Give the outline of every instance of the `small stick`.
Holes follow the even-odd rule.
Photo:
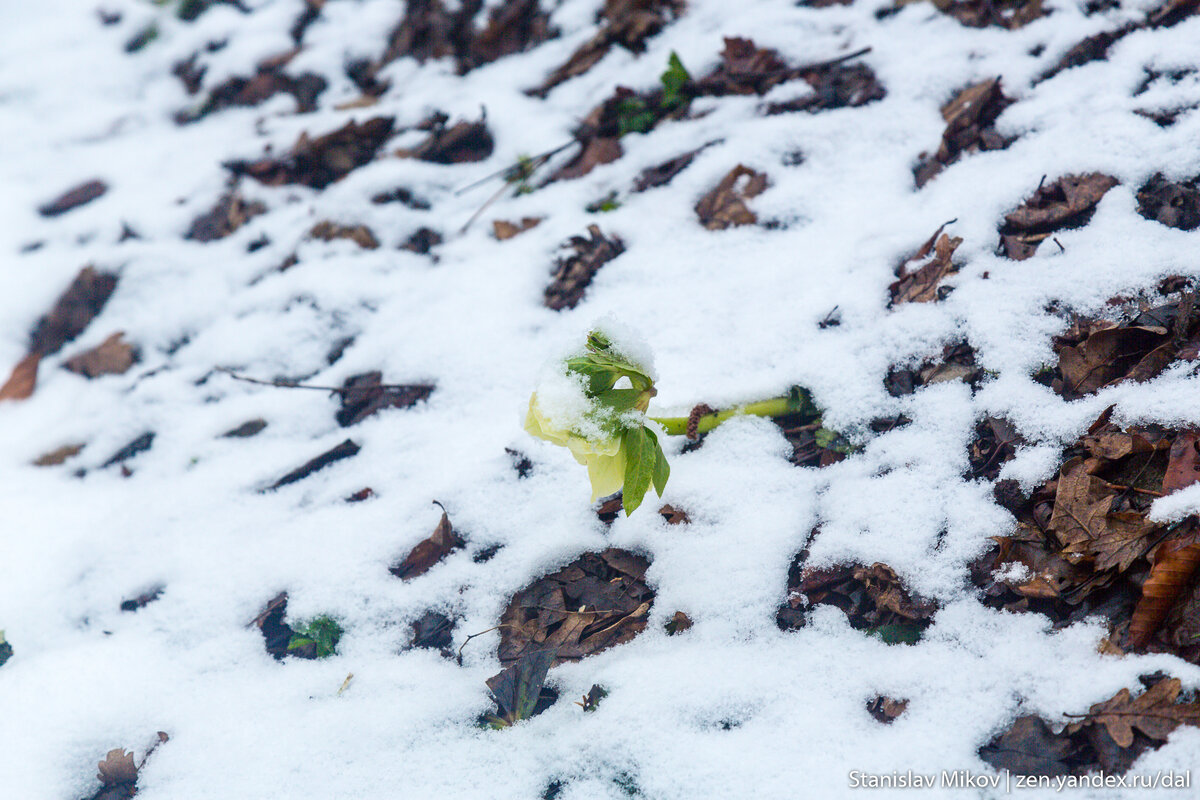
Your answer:
[[[380,384],[367,387],[354,387],[350,388],[323,386],[298,383],[299,382],[280,380],[268,381],[241,375],[228,368],[218,366],[217,371],[224,373],[235,380],[253,384],[281,388],[313,390],[324,391],[341,394],[347,394],[352,392],[373,389],[386,390],[402,390],[409,387],[401,384]]]

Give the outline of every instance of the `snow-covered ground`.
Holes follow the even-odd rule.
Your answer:
[[[541,100],[525,94],[596,31],[597,0],[543,2],[562,36],[457,77],[449,60],[392,62],[381,74],[392,86],[371,108],[337,109],[360,94],[342,69],[349,59],[377,57],[405,4],[396,0],[328,0],[287,72],[322,74],[329,83],[314,112],[298,114],[288,94],[177,126],[173,115],[194,105],[171,66],[199,50],[207,89],[287,49],[302,0],[248,0],[249,14],[218,4],[191,24],[144,0],[43,0],[0,7],[0,366],[18,363],[36,323],[85,264],[120,275],[114,296],[81,336],[44,361],[31,399],[0,403],[0,625],[15,654],[0,670],[0,795],[25,800],[83,798],[95,792],[94,762],[116,746],[143,752],[161,729],[169,734],[138,777],[139,798],[537,798],[557,784],[560,798],[823,798],[857,796],[848,773],[988,771],[976,751],[1023,713],[1061,721],[1159,669],[1200,687],[1200,669],[1168,655],[1112,657],[1096,652],[1105,628],[1088,621],[1054,633],[1045,617],[984,608],[966,566],[1015,524],[984,482],[962,478],[976,421],[1003,414],[1029,442],[1003,472],[1029,488],[1055,474],[1061,451],[1112,403],[1121,422],[1200,423],[1197,382],[1185,365],[1069,403],[1029,376],[1054,359],[1049,338],[1067,327],[1066,311],[1103,314],[1107,298],[1152,290],[1164,275],[1198,275],[1197,237],[1138,216],[1134,193],[1156,171],[1175,179],[1200,174],[1200,112],[1164,128],[1133,112],[1200,101],[1196,76],[1133,97],[1146,75],[1200,62],[1200,17],[1121,38],[1106,59],[1034,82],[1081,38],[1142,18],[1158,3],[1139,0],[1090,16],[1073,0],[1048,0],[1052,13],[1017,30],[969,28],[922,2],[877,19],[882,0],[811,9],[780,0],[695,0],[637,56],[621,48]],[[596,518],[585,476],[566,451],[526,435],[521,423],[539,372],[608,314],[637,329],[653,350],[659,379],[652,414],[762,399],[801,383],[863,450],[823,470],[791,466],[786,440],[770,420],[739,417],[684,454],[680,436],[664,440],[673,471],[663,501],[687,510],[692,523],[671,527],[647,505],[607,527]],[[456,618],[453,648],[494,625],[514,592],[585,553],[613,546],[646,554],[655,597],[647,629],[630,642],[550,671],[559,702],[508,731],[481,730],[475,720],[492,707],[484,681],[500,670],[495,630],[465,643],[461,666],[432,650],[406,649],[413,621],[432,609]],[[724,36],[744,36],[800,65],[863,49],[887,96],[863,107],[763,116],[761,105],[801,93],[793,82],[766,95],[698,99],[697,117],[622,138],[625,156],[586,175],[493,203],[465,233],[459,231],[500,184],[455,190],[570,139],[574,126],[617,85],[652,89],[673,50],[695,77],[716,67]],[[372,162],[323,190],[241,181],[241,193],[269,210],[219,242],[185,240],[190,224],[225,192],[228,163],[383,114],[405,129],[441,109],[453,120],[479,118],[482,106],[497,145],[486,161],[446,165],[393,157],[426,134],[399,132]],[[809,563],[882,562],[941,609],[919,645],[892,647],[851,628],[837,608],[819,607],[802,631],[778,630],[789,564],[816,526]],[[998,224],[1048,176],[1093,172],[1118,178],[1090,221],[1020,262],[996,254]],[[960,88],[998,75],[1014,103],[997,122],[1010,148],[965,156],[917,192],[911,166],[942,137],[941,106]],[[374,369],[389,383],[437,385],[427,402],[339,427],[336,396],[240,383],[215,368],[329,386]],[[593,223],[625,243],[573,310],[551,311],[541,301],[561,244]],[[945,221],[962,241],[945,300],[886,307],[894,267]],[[329,613],[346,628],[335,657],[274,661],[250,620],[286,590],[289,622]],[[769,175],[768,190],[748,203],[765,225],[705,231],[693,206],[738,163]],[[890,366],[919,364],[966,338],[989,376],[978,391],[951,381],[892,398],[883,385]],[[387,572],[439,522],[439,500],[468,545],[410,582]],[[142,360],[125,374],[87,380],[58,366],[121,329]],[[1200,730],[1186,728],[1132,770],[1191,769],[1200,755]],[[292,485],[263,493],[277,478],[350,437],[362,452]],[[717,139],[665,188],[628,192],[640,171]],[[93,177],[110,187],[100,200],[47,219],[36,208]],[[319,220],[371,227],[379,249],[307,237]],[[909,699],[907,713],[886,727],[867,714],[866,702],[879,694]],[[497,243],[490,221],[545,217],[537,228]],[[119,466],[100,468],[122,446],[152,430],[153,447]],[[422,226],[443,234],[431,257],[398,247]],[[400,185],[430,202],[428,211],[369,199]],[[30,466],[43,453],[73,442],[87,446],[61,467]],[[123,45],[153,18],[160,36],[132,55]],[[571,703],[596,683],[610,692],[593,714]],[[868,421],[901,412],[912,425],[871,435]],[[255,417],[269,425],[253,439],[219,435]],[[156,585],[163,595],[134,614],[119,604]],[[615,189],[622,205],[601,215],[584,208]],[[528,454],[534,470],[521,480],[506,447]],[[696,624],[676,637],[663,628],[677,610]],[[377,496],[351,505],[343,499],[368,485]],[[326,354],[350,336],[354,341],[331,366]],[[496,557],[478,564],[471,555],[495,544]],[[840,326],[818,326],[836,307]],[[97,9],[123,17],[103,26]]]

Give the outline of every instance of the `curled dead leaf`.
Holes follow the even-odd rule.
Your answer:
[[[66,369],[91,379],[106,375],[122,374],[130,369],[137,360],[137,348],[123,339],[124,331],[119,331],[112,334],[96,347],[72,357],[63,364]]]
[[[707,194],[697,203],[695,210],[703,226],[709,230],[723,230],[731,227],[757,223],[757,216],[746,206],[746,201],[761,194],[767,187],[768,179],[766,175],[739,164],[732,170]]]
[[[0,400],[23,400],[31,396],[36,386],[37,372],[41,357],[40,353],[32,352],[27,355],[17,363],[5,384],[0,387]]]

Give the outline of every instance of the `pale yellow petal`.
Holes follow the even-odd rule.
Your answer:
[[[623,487],[626,459],[624,450],[619,450],[615,455],[592,455],[587,460],[588,473],[593,491],[591,501],[595,502],[598,498],[613,494]]]

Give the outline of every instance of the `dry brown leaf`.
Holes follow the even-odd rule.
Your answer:
[[[247,202],[235,188],[221,196],[210,211],[194,219],[185,238],[200,242],[209,242],[224,238],[235,232],[252,218],[266,212],[266,206],[258,202]]]
[[[962,242],[962,238],[935,234],[936,242],[933,246],[933,255],[924,263],[914,269],[909,268],[927,255],[928,250],[913,257],[902,266],[899,278],[889,287],[893,303],[918,302],[932,302],[938,299],[940,281],[957,270],[952,263],[952,257],[955,250]]]
[[[40,353],[32,352],[24,357],[14,368],[8,380],[0,389],[0,400],[23,400],[31,396],[36,386],[37,372],[41,357]]]
[[[42,455],[32,462],[34,466],[43,467],[60,465],[83,450],[85,444],[81,443],[77,444],[70,444],[61,446]]]
[[[1094,559],[1097,571],[1115,567],[1123,571],[1144,552],[1146,539],[1157,527],[1142,514],[1128,511],[1112,512],[1113,502],[1119,491],[1093,473],[1102,466],[1102,460],[1077,457],[1070,460],[1061,468],[1050,526],[1063,546],[1063,553]]]
[[[99,762],[98,767],[99,771],[97,778],[106,786],[113,786],[123,784],[132,784],[136,782],[138,775],[138,770],[133,758],[133,754],[124,750],[124,748],[109,750],[104,760]]]
[[[410,580],[425,573],[452,551],[463,547],[466,543],[452,527],[447,514],[444,510],[441,519],[430,537],[418,543],[404,560],[388,569],[392,574],[404,580]]]
[[[381,246],[370,228],[365,225],[350,226],[337,224],[329,220],[317,222],[308,234],[313,238],[328,242],[337,239],[348,239],[364,249],[373,250]]]
[[[1168,340],[1169,335],[1164,329],[1155,327],[1114,327],[1096,329],[1080,345],[1064,347],[1059,351],[1059,367],[1064,379],[1065,392],[1087,394],[1132,376],[1131,372],[1159,346]],[[1144,366],[1139,374],[1151,377],[1165,367],[1165,362],[1155,370],[1149,365]]]
[[[301,184],[317,189],[323,189],[372,160],[393,131],[394,118],[380,116],[359,123],[352,120],[341,128],[314,139],[303,132],[289,151],[278,157],[267,157],[252,162],[234,161],[224,164],[236,175],[246,174],[267,186]]]
[[[494,236],[497,240],[502,241],[512,238],[536,226],[542,221],[542,217],[523,217],[519,223],[515,223],[502,220],[493,220],[493,230]]]
[[[939,147],[934,155],[920,162],[915,170],[916,186],[921,187],[946,166],[956,161],[962,154],[982,150],[1000,150],[1012,141],[1001,136],[992,126],[1002,111],[1014,102],[1003,94],[999,77],[963,89],[942,108],[942,115],[947,124]]]
[[[1168,464],[1162,486],[1163,493],[1171,493],[1200,481],[1200,431],[1188,430],[1179,433],[1171,446]]]
[[[544,292],[544,305],[554,310],[573,308],[577,305],[599,269],[624,251],[624,243],[617,237],[606,237],[597,225],[588,225],[588,237],[573,236],[567,244],[575,251],[568,257],[559,259],[551,282]]]
[[[1032,256],[1041,242],[1055,232],[1066,227],[1076,227],[1086,222],[1105,193],[1119,182],[1115,178],[1099,173],[1089,173],[1081,175],[1067,175],[1049,184],[1042,185],[1016,209],[1005,216],[1005,221],[1000,231],[1005,254],[1010,258],[1021,260]]]
[[[766,175],[739,164],[732,170],[706,195],[697,204],[695,209],[703,226],[709,230],[722,230],[731,227],[757,223],[757,216],[746,206],[746,201],[761,194],[767,188],[768,180]]]
[[[1121,747],[1128,748],[1133,744],[1135,727],[1151,739],[1164,740],[1181,724],[1200,726],[1200,704],[1195,703],[1175,705],[1181,690],[1181,681],[1176,678],[1163,679],[1134,699],[1128,689],[1123,689],[1108,701],[1091,706],[1086,722],[1104,726],[1114,741]],[[1083,723],[1077,723],[1071,727],[1078,729]]]
[[[562,569],[538,579],[514,595],[501,618],[500,661],[506,665],[516,662],[524,653],[553,648],[556,653],[555,664],[578,659],[630,640],[645,628],[654,593],[643,579],[649,563],[645,558],[629,552],[610,548],[599,553],[586,553]]]
[[[910,702],[906,699],[895,699],[884,696],[878,696],[867,703],[868,712],[879,722],[885,724],[890,724],[905,712]]]
[[[123,330],[112,334],[99,345],[89,350],[74,356],[65,362],[64,367],[68,370],[84,376],[90,379],[111,374],[122,374],[130,369],[137,359],[137,351],[135,346],[123,340]]]
[[[30,352],[37,352],[44,356],[55,353],[66,343],[77,337],[103,308],[116,287],[117,275],[99,272],[94,267],[89,266],[82,269],[55,303],[49,314],[39,320],[31,336]]]
[[[1132,646],[1136,648],[1144,647],[1160,626],[1175,602],[1182,594],[1200,566],[1200,547],[1194,534],[1181,539],[1169,540],[1159,545],[1155,552],[1154,563],[1149,576],[1142,586],[1142,596],[1135,608],[1130,622],[1129,635]]]
[[[55,217],[91,202],[105,194],[108,187],[102,180],[91,180],[74,187],[54,200],[43,205],[38,208],[39,214],[44,217]]]

